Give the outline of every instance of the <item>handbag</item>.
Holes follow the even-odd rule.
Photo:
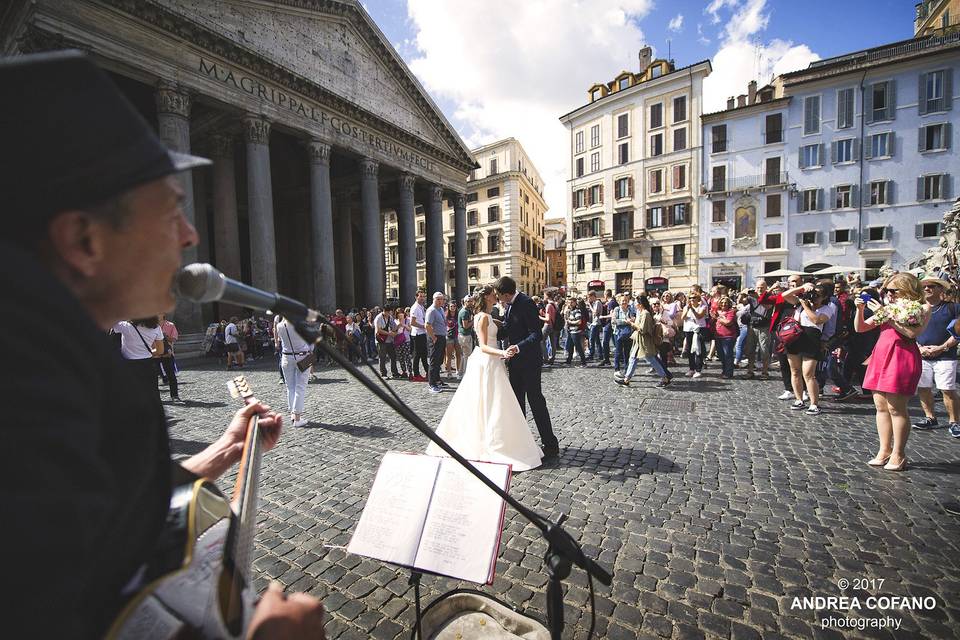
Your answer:
[[[776,333],[778,341],[777,353],[782,353],[787,346],[797,340],[803,333],[803,329],[798,320],[793,315],[783,319],[778,328]]]
[[[313,351],[310,351],[304,358],[295,361],[299,372],[305,372],[313,366],[316,361],[316,357]],[[292,348],[292,341],[288,327],[285,326],[284,329],[287,334]]]

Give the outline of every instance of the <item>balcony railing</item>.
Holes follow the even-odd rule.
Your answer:
[[[707,185],[702,185],[702,191],[705,193],[715,193],[739,191],[767,187],[774,187],[784,185],[788,183],[788,172],[781,172],[779,173],[766,173],[758,175],[734,177],[719,181],[713,181]]]
[[[945,28],[939,28],[935,30],[936,35],[928,36],[919,36],[915,39],[889,47],[883,47],[820,60],[810,63],[806,69],[812,71],[826,66],[841,65],[836,69],[831,69],[830,73],[833,74],[855,68],[881,60],[909,55],[932,49],[960,42],[960,31],[956,31],[956,24],[954,23]],[[800,73],[796,73],[797,78],[803,77]]]
[[[727,139],[713,139],[712,142],[711,153],[719,153],[727,151]]]
[[[623,232],[608,233],[600,235],[601,244],[606,244],[626,242],[633,242],[641,239],[646,236],[646,229],[635,229]]]

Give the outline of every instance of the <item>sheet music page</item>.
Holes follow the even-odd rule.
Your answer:
[[[436,457],[388,452],[382,460],[369,496],[348,548],[351,553],[406,566],[413,566],[424,524],[424,517],[429,506],[441,459]]]
[[[414,566],[421,569],[482,584],[487,582],[492,571],[493,557],[498,548],[503,514],[504,501],[454,460],[445,457],[440,467]],[[497,485],[506,490],[508,486],[510,470],[508,465],[491,463],[473,462],[475,466]]]

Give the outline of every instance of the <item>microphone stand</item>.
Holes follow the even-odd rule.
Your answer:
[[[540,530],[548,544],[545,562],[550,580],[547,590],[547,602],[548,624],[552,640],[560,640],[564,626],[562,581],[569,576],[573,563],[604,584],[610,586],[613,576],[592,560],[586,557],[579,545],[561,526],[565,516],[563,515],[554,523],[523,505],[489,479],[441,438],[413,411],[371,380],[343,354],[323,341],[321,330],[301,320],[294,323],[296,332],[309,343],[317,345],[323,352],[430,440],[436,444],[455,460]],[[322,324],[329,324],[325,318],[316,314]]]

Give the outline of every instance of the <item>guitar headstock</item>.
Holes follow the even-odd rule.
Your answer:
[[[241,399],[247,402],[253,397],[253,392],[244,375],[240,375],[227,382],[228,389],[230,393],[231,397]]]

